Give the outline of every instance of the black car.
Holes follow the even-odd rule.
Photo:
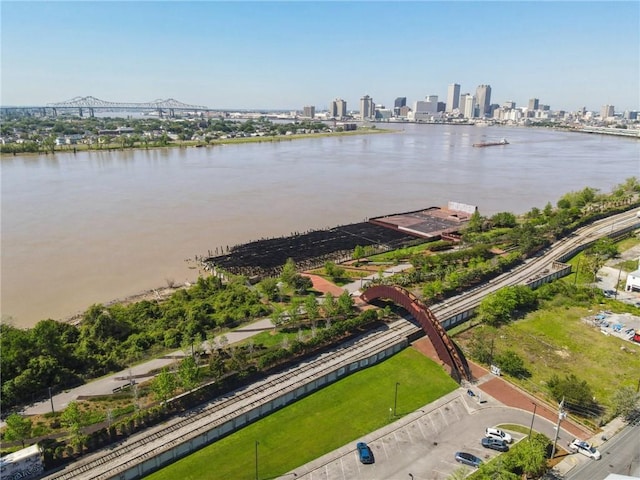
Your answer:
[[[484,437],[481,441],[483,447],[495,450],[502,452],[508,452],[509,448],[506,443],[502,440],[491,438]]]

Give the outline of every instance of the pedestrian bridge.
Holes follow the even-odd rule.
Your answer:
[[[451,370],[451,375],[459,381],[463,379],[471,380],[471,372],[468,364],[463,354],[447,334],[439,321],[426,305],[408,290],[398,286],[377,285],[367,289],[362,293],[361,298],[369,303],[377,299],[387,299],[402,307],[416,319],[431,341],[440,360],[446,364]]]

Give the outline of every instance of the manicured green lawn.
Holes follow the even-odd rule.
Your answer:
[[[397,415],[402,417],[456,389],[458,385],[435,363],[412,348],[408,348],[381,363],[353,374],[191,455],[148,477],[152,480],[194,480],[207,479],[238,480],[255,478],[255,462],[256,440],[258,444],[259,478],[264,479],[276,477],[327,453],[347,443],[351,442],[391,422],[390,410],[394,405],[396,382],[398,382]]]

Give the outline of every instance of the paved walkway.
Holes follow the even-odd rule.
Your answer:
[[[158,371],[180,360],[186,356],[185,351],[179,350],[162,357],[138,364],[127,369],[87,383],[80,386],[55,395],[50,399],[36,403],[25,408],[22,413],[28,415],[44,414],[52,411],[62,411],[70,402],[83,397],[112,394],[116,390],[133,382],[140,383],[152,379]],[[224,343],[222,336],[226,337],[226,343],[233,344],[244,340],[263,331],[274,329],[273,324],[269,318],[265,318],[219,336],[214,339],[218,344]],[[208,342],[204,342],[201,348],[210,349]],[[5,423],[0,423],[1,428]]]

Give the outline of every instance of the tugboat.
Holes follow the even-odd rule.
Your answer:
[[[509,143],[504,137],[503,139],[497,142],[485,142],[477,143],[473,144],[473,147],[484,147],[491,146],[508,145]]]

